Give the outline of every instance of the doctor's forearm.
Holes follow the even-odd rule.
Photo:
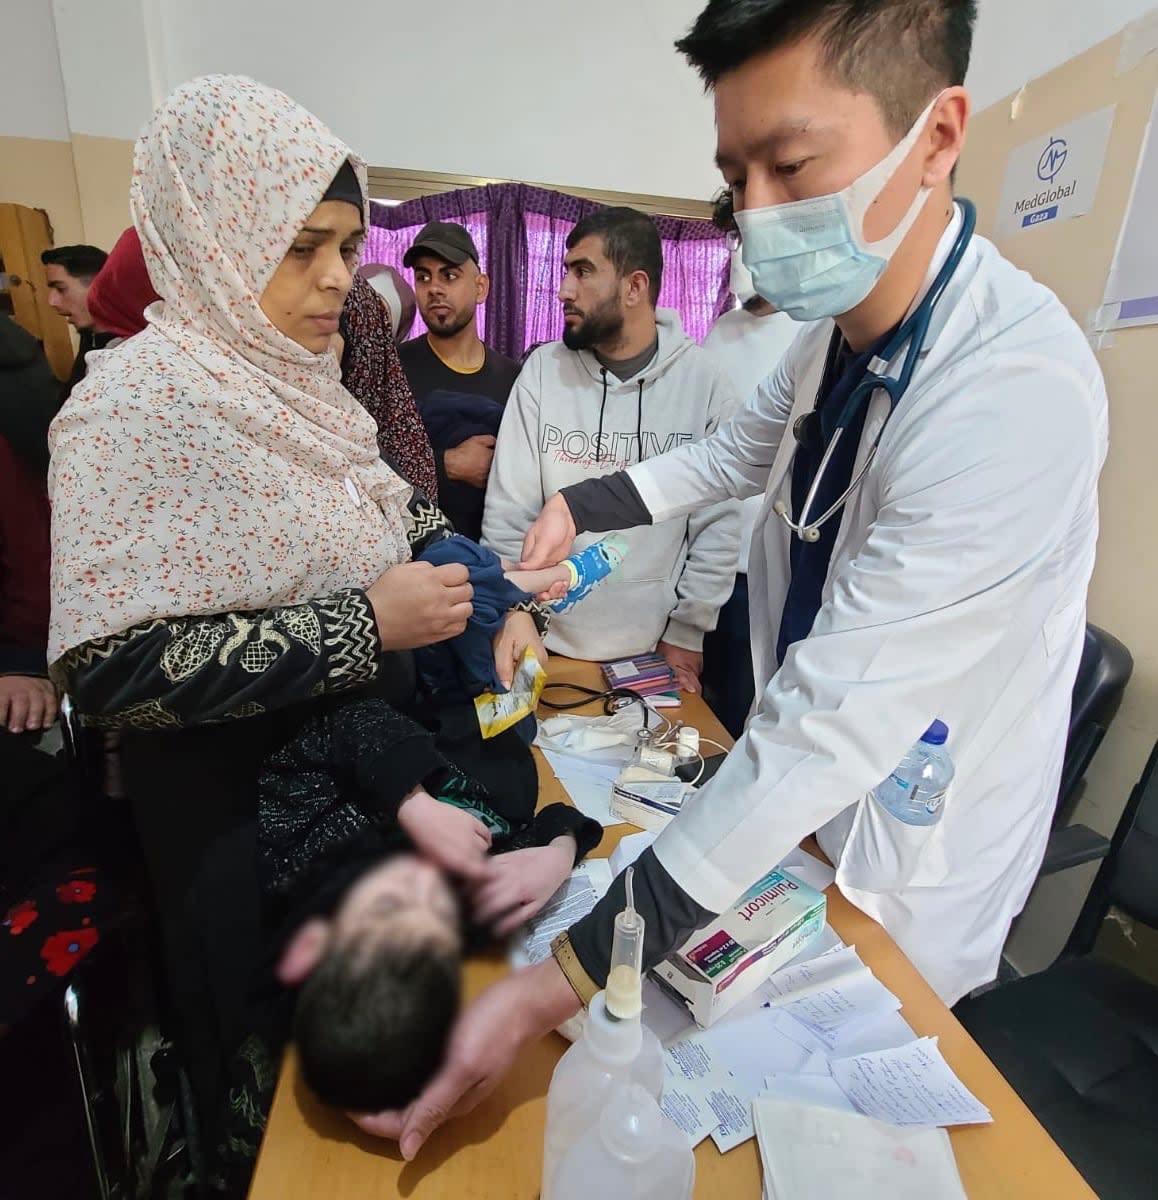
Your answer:
[[[643,964],[646,969],[661,961],[686,941],[692,933],[710,922],[717,914],[698,904],[669,876],[650,847],[636,860],[633,884],[635,906],[646,922]],[[591,994],[604,986],[609,970],[614,921],[625,905],[625,878],[622,872],[590,914],[573,926],[554,946],[556,959],[586,1003]],[[579,972],[585,973],[591,985],[584,988]]]
[[[589,479],[562,489],[561,494],[569,509],[578,533],[611,531],[652,524],[652,516],[642,501],[634,484],[624,471],[602,477]]]

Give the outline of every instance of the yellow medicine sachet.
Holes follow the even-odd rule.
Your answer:
[[[547,680],[547,673],[529,646],[524,652],[515,673],[510,690],[504,693],[486,692],[475,698],[474,702],[483,739],[492,738],[512,727],[527,716],[534,713]]]

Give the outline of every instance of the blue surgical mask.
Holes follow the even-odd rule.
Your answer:
[[[926,108],[905,137],[885,158],[842,191],[815,198],[736,212],[735,217],[740,234],[743,262],[753,276],[756,291],[773,306],[801,322],[843,315],[855,308],[870,294],[896,251],[922,211],[930,190],[922,186],[905,216],[890,235],[870,244],[863,236],[865,215],[914,147],[939,96]]]

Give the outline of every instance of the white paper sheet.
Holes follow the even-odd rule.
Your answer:
[[[861,1115],[832,1077],[825,1062],[823,1066],[823,1073],[779,1074],[767,1077],[760,1097],[830,1109]]]
[[[609,859],[613,875],[617,875],[638,859],[641,854],[653,844],[658,835],[650,831],[643,831],[623,836],[613,852]]]
[[[775,1200],[966,1200],[948,1136],[940,1129],[898,1129],[854,1113],[760,1097],[752,1106],[764,1172],[765,1196]]]
[[[576,808],[605,827],[624,823],[622,819],[612,813],[610,808],[611,784],[619,772],[619,768],[543,749],[544,757]]]
[[[509,952],[510,961],[517,966],[539,963],[549,957],[551,941],[592,910],[597,902],[610,886],[613,877],[607,859],[588,859],[572,872],[536,917],[512,939]]]
[[[773,973],[760,987],[764,999],[774,1007],[786,1005],[831,988],[869,972],[869,968],[860,959],[854,946],[844,946],[804,960],[796,960]]]
[[[741,1017],[733,1014],[707,1030],[698,1030],[667,1045],[667,1080],[680,1096],[680,1104],[688,1106],[696,1115],[692,1126],[701,1138],[708,1132],[723,1153],[754,1135],[750,1113],[752,1100],[760,1093],[768,1074],[796,1072],[808,1063],[814,1051],[781,1032],[779,1013],[762,1007]]]
[[[860,1112],[884,1122],[902,1126],[941,1126],[988,1123],[993,1119],[989,1112],[958,1079],[945,1061],[934,1038],[922,1038],[905,1046],[832,1060],[831,1067],[833,1077]]]

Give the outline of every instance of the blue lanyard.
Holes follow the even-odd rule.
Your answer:
[[[974,233],[976,222],[976,208],[970,200],[962,198],[955,201],[962,211],[962,227],[947,258],[932,285],[914,312],[903,322],[894,335],[869,364],[869,370],[848,398],[835,429],[842,430],[848,427],[860,405],[868,400],[876,389],[882,388],[889,394],[890,406],[886,422],[906,392],[920,359],[935,308],[961,261]],[[883,373],[891,361],[907,346],[909,347],[899,376],[894,379]]]

